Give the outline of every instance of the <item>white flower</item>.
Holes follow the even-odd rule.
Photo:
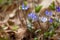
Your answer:
[[[43,22],[46,22],[47,20],[47,18],[46,17],[42,17],[39,19]]]

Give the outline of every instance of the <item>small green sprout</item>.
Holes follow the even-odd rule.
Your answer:
[[[18,26],[14,25],[12,28],[13,31],[16,31],[18,28]]]
[[[0,4],[1,4],[3,0],[0,0]]]
[[[36,38],[35,36],[34,40],[38,40],[37,36]]]
[[[24,1],[24,5],[26,6],[27,5],[27,1]]]
[[[50,9],[55,10],[55,3],[53,2],[49,7]]]
[[[54,27],[52,26],[50,26],[48,30],[49,31],[54,30]]]
[[[52,37],[55,33],[54,31],[49,31],[51,32],[45,32],[43,37],[44,39],[45,40],[46,40],[46,38]]]
[[[55,33],[54,29],[53,31],[52,29],[49,33],[49,36],[52,37]]]
[[[27,27],[29,31],[33,32],[33,28],[34,28],[31,23],[31,20],[27,20]]]
[[[8,28],[7,26],[3,25],[2,24],[2,29],[5,30]]]
[[[12,0],[0,0],[0,5],[7,4],[9,4],[9,6],[12,2]]]
[[[49,32],[45,32],[43,36],[43,40],[47,40],[45,39],[49,37]]]
[[[1,40],[5,40],[7,39],[1,38],[0,39]]]
[[[50,30],[52,31],[46,32],[44,34],[44,38],[51,37],[55,34],[55,31],[54,30]]]
[[[55,22],[52,24],[54,28],[57,28],[58,27],[60,23],[56,22]]]
[[[19,10],[23,9],[22,8],[22,6],[19,6]]]
[[[4,37],[0,37],[0,40],[9,40],[9,38],[6,34]]]
[[[49,36],[49,32],[45,32],[44,35],[44,37],[48,37]]]
[[[33,26],[29,27],[28,26],[28,30],[32,33],[36,32],[35,31]]]
[[[41,31],[41,29],[39,29],[34,32],[36,33],[40,33]]]
[[[41,10],[42,6],[36,6],[35,9],[36,14],[37,13]]]

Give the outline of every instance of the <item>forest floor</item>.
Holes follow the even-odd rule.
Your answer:
[[[56,12],[56,10],[52,10],[48,7],[54,2],[55,6],[60,6],[60,1],[58,0],[9,0],[11,1],[7,0],[2,1],[0,0],[1,1],[0,4],[0,40],[60,40],[60,27],[55,28],[56,26],[60,26],[60,22],[57,22],[53,19],[57,18],[60,19],[60,13],[59,15],[60,12]],[[28,16],[26,16],[32,12],[35,13],[35,9],[36,6],[41,6],[39,5],[44,6],[40,9],[42,10],[39,10],[39,7],[36,9],[37,10],[40,12],[36,13],[39,17],[39,18],[43,17],[47,17],[47,20],[50,20],[51,17],[54,21],[51,23],[47,22],[49,21],[45,22],[46,20],[43,21],[43,22],[39,19],[40,20],[36,21],[38,19],[34,20],[36,19],[32,20],[29,20]],[[49,15],[49,17],[44,14],[44,13],[46,10],[51,11],[53,12],[53,16],[50,17]],[[28,9],[26,8],[27,9],[22,8],[22,4],[26,3],[24,4],[27,4],[23,7],[28,6],[29,8]],[[34,18],[34,16],[32,17]]]

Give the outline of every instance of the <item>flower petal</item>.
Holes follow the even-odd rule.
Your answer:
[[[41,21],[43,22],[46,22],[47,20],[47,18],[45,17],[41,17]]]

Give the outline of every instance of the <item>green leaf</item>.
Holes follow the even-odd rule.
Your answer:
[[[26,6],[27,5],[27,1],[24,1],[24,5]]]
[[[0,5],[7,4],[11,4],[12,2],[12,0],[0,0]]]
[[[45,32],[44,35],[44,37],[48,37],[49,36],[49,32]]]
[[[55,10],[55,3],[53,2],[49,7],[50,9]]]
[[[12,30],[15,31],[18,29],[18,25],[17,27],[16,25],[12,27]]]
[[[4,4],[6,1],[2,0],[0,0],[0,5]]]
[[[49,33],[50,38],[51,37],[55,34],[54,30],[51,30]]]
[[[34,32],[36,33],[40,33],[41,31],[41,29],[39,29]]]
[[[23,9],[22,8],[22,6],[19,6],[19,10]]]
[[[0,36],[0,40],[8,40],[8,36],[7,38],[1,38]]]
[[[7,0],[7,3],[10,4],[12,3],[12,0]]]
[[[4,38],[0,38],[0,40],[6,40]]]
[[[54,28],[57,28],[58,27],[60,23],[55,22],[52,24]]]
[[[0,0],[0,5],[1,3],[1,2],[4,0]]]
[[[36,38],[35,36],[34,40],[38,40],[37,36]]]
[[[52,26],[50,26],[48,30],[51,31],[49,30],[54,30],[54,27]]]
[[[49,32],[45,32],[43,36],[43,40],[47,40],[45,39],[49,37]]]
[[[35,7],[35,12],[37,13],[41,10],[42,6],[39,6]]]
[[[33,26],[29,27],[28,26],[28,30],[33,33],[34,33],[34,31]]]

